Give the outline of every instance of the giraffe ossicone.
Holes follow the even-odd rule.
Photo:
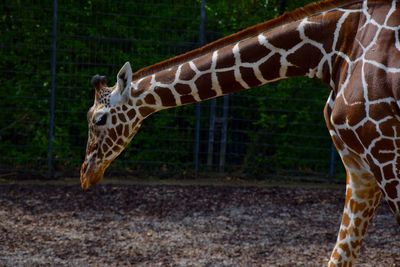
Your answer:
[[[140,70],[133,74],[130,64],[126,62],[117,75],[114,87],[109,87],[102,76],[96,76],[91,80],[96,91],[94,103],[87,115],[89,130],[85,160],[81,168],[81,187],[87,189],[101,179],[105,170],[129,143],[138,130],[143,120],[151,114],[160,110],[193,103],[295,76],[306,76],[322,80],[332,90],[323,112],[327,127],[347,172],[345,204],[337,240],[327,266],[351,266],[355,261],[368,225],[383,195],[400,224],[400,40],[400,0],[328,0],[321,3],[310,5],[278,18],[252,27],[182,55]]]

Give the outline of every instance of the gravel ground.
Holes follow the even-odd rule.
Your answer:
[[[344,199],[344,189],[303,186],[275,187],[184,186],[168,185],[100,185],[87,192],[82,192],[77,185],[0,185],[0,266],[284,266],[322,266],[326,264],[335,241]],[[384,202],[370,227],[357,266],[400,266],[400,228]]]

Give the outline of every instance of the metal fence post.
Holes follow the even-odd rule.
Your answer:
[[[197,103],[195,109],[195,137],[194,156],[194,161],[195,175],[197,176],[199,169],[199,157],[200,137],[200,124],[201,108],[199,103]]]
[[[197,176],[199,169],[199,159],[200,137],[200,124],[201,108],[200,103],[197,103],[196,106],[195,110],[196,115],[195,132],[195,139],[194,158],[194,162],[195,172],[196,176]],[[205,43],[205,32],[206,10],[206,0],[202,0],[201,2],[200,11],[200,19],[199,38],[199,42],[200,46],[204,45]]]
[[[227,137],[228,120],[229,100],[229,95],[225,95],[223,98],[223,112],[222,119],[221,136],[220,153],[219,168],[219,172],[224,172],[225,170],[226,155]]]
[[[54,178],[53,154],[54,132],[54,123],[55,105],[56,83],[56,75],[57,57],[56,59],[57,53],[57,27],[58,5],[58,0],[53,0],[53,13],[52,36],[51,61],[51,90],[49,100],[49,118],[48,141],[48,178],[50,179]]]
[[[210,99],[210,103],[209,126],[208,144],[207,157],[207,167],[211,170],[213,162],[214,146],[215,122],[216,124],[216,100],[215,98],[211,100]]]

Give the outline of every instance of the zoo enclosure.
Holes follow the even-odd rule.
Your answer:
[[[96,73],[107,74],[110,85],[115,82],[116,73],[125,61],[130,61],[134,70],[195,48],[205,43],[276,16],[285,9],[289,10],[311,1],[299,1],[295,3],[280,1],[191,1],[111,1],[107,0],[58,2],[54,1],[7,1],[2,3],[0,51],[1,82],[2,86],[0,107],[3,111],[0,115],[0,175],[22,176],[36,174],[44,177],[77,176],[83,157],[87,139],[86,112],[93,102],[93,92],[88,81]],[[191,177],[197,172],[201,174],[219,173],[256,178],[275,176],[335,176],[338,172],[338,161],[323,120],[322,110],[329,91],[316,81],[301,79],[292,79],[191,106],[187,106],[165,111],[155,115],[145,121],[142,128],[127,149],[111,166],[109,175],[155,175],[163,177]]]

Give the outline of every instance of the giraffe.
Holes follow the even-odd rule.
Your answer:
[[[328,130],[346,169],[346,194],[342,218],[336,242],[327,266],[353,266],[368,225],[383,195],[399,224],[400,222],[400,92],[398,88],[400,82],[400,0],[327,0],[323,2],[312,4],[272,20],[254,26],[200,48],[132,73],[130,63],[125,63],[118,73],[116,85],[109,87],[104,76],[95,75],[91,82],[95,90],[95,101],[88,114],[89,133],[85,159],[81,169],[81,186],[85,190],[102,179],[105,170],[133,138],[145,118],[154,113],[165,109],[198,102],[295,76],[306,76],[319,79],[330,88],[330,94],[324,109],[324,116]]]

